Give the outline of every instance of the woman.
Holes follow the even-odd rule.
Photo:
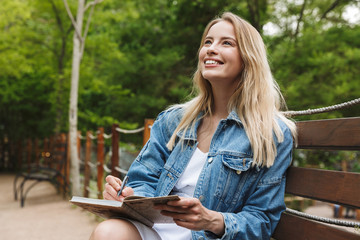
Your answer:
[[[103,195],[105,199],[122,201],[124,197],[134,194],[144,196],[161,196],[176,194],[181,196],[181,200],[158,206],[162,213],[173,218],[176,224],[156,224],[152,229],[134,221],[114,219],[101,222],[92,235],[92,239],[220,239],[270,239],[284,209],[285,172],[291,162],[291,154],[296,131],[295,124],[283,116],[279,110],[283,99],[273,78],[267,61],[265,46],[258,32],[248,23],[232,13],[224,13],[221,17],[210,22],[204,31],[198,55],[198,66],[193,78],[198,94],[195,98],[185,104],[173,106],[159,115],[152,128],[150,138],[131,167],[128,174],[130,181],[120,197],[115,196],[120,187],[121,180],[109,175]]]

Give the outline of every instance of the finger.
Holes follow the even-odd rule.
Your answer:
[[[130,187],[125,187],[123,190],[121,195],[125,197],[134,195],[134,190]]]
[[[176,224],[177,225],[181,227],[187,228],[188,229],[197,231],[202,230],[201,228],[196,226],[194,223],[185,221],[180,219],[174,219],[174,221]]]
[[[118,197],[117,196],[117,192],[115,188],[114,190],[114,187],[108,183],[105,184],[105,190],[104,188],[105,192],[106,192],[114,198]]]
[[[116,195],[115,197],[107,192],[105,190],[103,193],[103,198],[107,200],[111,200],[123,202],[124,200],[124,196],[120,195],[122,196],[118,196]]]
[[[110,194],[105,190],[103,192],[103,198],[107,200],[118,200],[116,199]]]
[[[185,214],[189,213],[188,208],[173,206],[165,205],[167,204],[161,204],[163,205],[158,205],[154,206],[154,208],[165,212],[174,213],[180,213]]]
[[[181,200],[171,201],[167,202],[167,205],[181,207],[186,208],[190,208],[195,206],[201,204],[199,200],[195,198],[183,198],[183,197],[179,199]]]
[[[106,182],[112,186],[116,191],[120,190],[121,186],[121,182],[122,183],[120,179],[111,175],[108,175],[106,178]]]

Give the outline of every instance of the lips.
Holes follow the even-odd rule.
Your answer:
[[[204,64],[207,65],[220,65],[224,64],[224,63],[218,60],[210,59],[208,59],[204,61]]]

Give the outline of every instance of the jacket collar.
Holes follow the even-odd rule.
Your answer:
[[[243,126],[243,125],[236,111],[234,110],[232,110],[228,116],[226,120],[233,120],[239,124],[239,126]]]
[[[204,113],[205,112],[200,112],[200,114],[198,115],[196,120],[194,129],[187,129],[185,133],[184,138],[186,140],[191,140],[196,141],[197,139],[197,130],[201,121],[200,121]],[[225,120],[226,122],[230,121],[234,121],[241,127],[243,127],[243,125],[238,115],[235,110],[234,110],[230,112],[228,116]],[[183,131],[181,131],[177,133],[177,135],[180,139],[183,135]]]

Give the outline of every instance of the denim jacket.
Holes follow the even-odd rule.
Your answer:
[[[226,119],[221,120],[212,138],[207,159],[198,179],[193,197],[198,198],[204,207],[219,212],[223,215],[225,224],[225,232],[221,238],[208,231],[192,231],[192,239],[222,239],[226,240],[245,239],[253,240],[258,239],[270,239],[284,209],[285,173],[291,162],[293,141],[290,131],[284,123],[279,121],[280,127],[284,135],[284,141],[280,143],[276,141],[277,155],[273,166],[269,168],[252,166],[253,158],[250,143],[238,115],[233,110]],[[182,117],[182,107],[161,112],[152,127],[150,138],[130,168],[128,174],[130,179],[128,185],[134,189],[135,195],[146,196],[164,196],[169,195],[188,163],[198,144],[196,132],[189,131],[185,132],[185,144],[176,144],[172,151],[169,151],[166,145]],[[199,126],[200,121],[198,117],[195,128]],[[178,136],[184,134],[179,132]]]

